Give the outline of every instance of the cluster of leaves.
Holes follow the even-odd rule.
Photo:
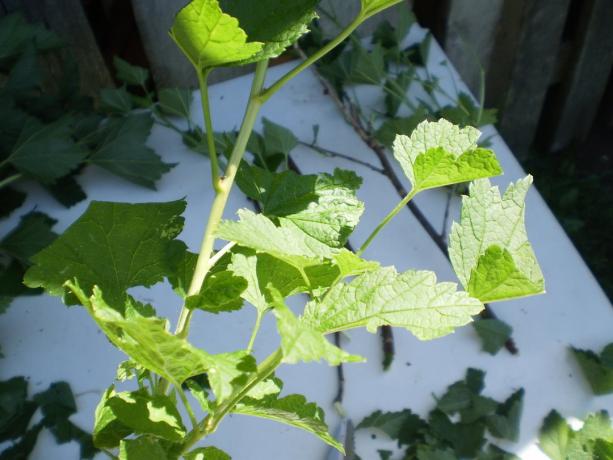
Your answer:
[[[600,354],[598,354],[590,350],[583,350],[572,347],[571,351],[582,369],[583,373],[591,388],[594,394],[601,395],[613,393],[613,342],[604,347]]]
[[[495,438],[511,441],[517,441],[519,434],[519,427],[523,404],[523,389],[516,391],[503,402],[498,402],[481,394],[484,387],[484,372],[476,369],[468,369],[465,378],[449,386],[445,394],[436,400],[436,406],[429,414],[427,420],[423,420],[409,409],[396,412],[386,412],[376,411],[360,422],[357,429],[378,429],[398,442],[398,446],[404,450],[403,460],[456,460],[466,458],[484,460],[518,460],[516,456],[486,441],[486,431]],[[388,459],[393,455],[391,451],[379,450],[381,459]]]
[[[28,398],[28,381],[22,377],[15,377],[5,381],[0,381],[0,443],[10,443],[0,454],[0,460],[26,459],[35,447],[38,437],[42,430],[46,429],[50,431],[58,443],[77,442],[80,446],[80,459],[92,459],[98,451],[93,444],[92,435],[83,430],[70,421],[70,416],[76,412],[76,405],[73,393],[66,382],[58,382],[51,384],[47,390]],[[31,423],[38,412],[42,416],[37,422]]]
[[[613,458],[613,427],[611,419],[608,413],[604,411],[589,415],[585,420],[581,429],[573,430],[562,416],[554,410],[545,419],[539,434],[539,446],[544,453],[548,455],[551,460],[608,460]]]

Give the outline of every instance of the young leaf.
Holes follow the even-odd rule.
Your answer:
[[[44,126],[34,119],[29,119],[24,126],[13,150],[7,159],[18,171],[43,183],[49,184],[66,175],[76,168],[85,159],[87,152],[79,145],[74,142],[70,135],[70,125],[72,120],[68,118],[63,118],[53,123]]]
[[[52,244],[32,258],[34,265],[27,272],[24,281],[29,287],[43,287],[49,294],[58,296],[64,294],[64,282],[76,279],[88,296],[95,284],[104,290],[106,302],[119,310],[123,309],[127,288],[135,286],[150,286],[161,281],[169,271],[166,260],[169,243],[182,231],[183,220],[180,216],[186,205],[184,200],[166,203],[128,204],[124,203],[92,202],[82,216],[75,222]]]
[[[472,127],[460,128],[442,119],[436,122],[425,121],[419,124],[409,137],[402,135],[397,136],[394,142],[394,154],[413,186],[413,190],[417,191],[499,175],[503,172],[493,151],[486,149],[478,148],[476,142],[480,135],[479,131]]]
[[[155,188],[155,183],[162,175],[170,170],[174,165],[162,162],[159,156],[150,148],[145,145],[154,121],[148,113],[129,115],[122,118],[111,118],[98,135],[95,150],[90,158],[91,162],[106,169],[115,174],[137,184],[153,189]]]
[[[613,363],[607,355],[613,347],[613,344],[605,348],[600,356],[593,352],[588,350],[582,350],[571,347],[571,350],[592,390],[595,395],[601,395],[608,394],[613,392]]]
[[[383,10],[392,6],[401,1],[402,0],[361,0],[361,13],[362,17],[366,18],[374,15]]]
[[[338,251],[318,241],[305,233],[289,220],[284,220],[278,228],[272,221],[263,215],[254,213],[246,208],[238,211],[239,221],[221,221],[216,232],[218,236],[228,241],[233,241],[242,246],[254,249],[259,252],[268,253],[292,265],[303,267],[316,264],[323,258],[331,258]]]
[[[113,62],[116,72],[117,79],[129,85],[138,86],[145,86],[149,78],[149,71],[145,68],[133,65],[115,55]]]
[[[290,130],[263,117],[263,133],[261,137],[253,132],[248,145],[248,150],[255,154],[254,163],[255,164],[269,171],[276,171],[281,164],[286,165],[289,154],[298,144],[298,140]]]
[[[478,314],[483,308],[481,302],[456,289],[455,283],[437,283],[435,273],[426,271],[408,271],[400,274],[392,267],[387,267],[358,276],[348,284],[339,284],[333,287],[322,302],[313,300],[307,304],[303,319],[314,328],[324,333],[329,333],[364,326],[371,332],[375,332],[378,326],[388,325],[406,328],[421,340],[428,340],[451,333],[456,328],[472,321],[472,316]]]
[[[277,319],[277,325],[281,339],[281,348],[283,352],[283,362],[293,364],[301,361],[306,362],[325,360],[331,365],[338,365],[343,362],[355,362],[364,361],[361,357],[350,354],[330,343],[322,333],[310,325],[299,320],[285,304],[278,291],[272,291],[273,296],[274,312]]]
[[[482,342],[482,349],[488,353],[494,355],[500,350],[511,336],[513,328],[506,323],[498,319],[479,319],[474,321],[473,325]]]
[[[361,184],[361,179],[354,172],[335,169],[334,174],[306,175],[299,175],[291,171],[273,173],[260,168],[243,164],[236,182],[247,196],[261,203],[263,215],[273,218],[281,218],[289,220],[308,235],[329,246],[340,247],[345,244],[364,210],[364,204],[356,198],[356,192]]]
[[[135,439],[122,440],[120,444],[119,455],[119,460],[150,460],[154,459],[159,460],[172,460],[177,457],[169,457],[160,440],[147,436],[143,436]]]
[[[192,91],[188,89],[176,88],[164,88],[158,92],[159,104],[159,108],[161,112],[169,116],[178,117],[188,119],[190,118],[190,110],[192,98]]]
[[[473,296],[484,302],[491,302],[544,293],[544,280],[539,266],[528,239],[524,223],[525,196],[532,182],[532,176],[527,176],[508,187],[502,198],[497,187],[492,187],[488,179],[475,181],[470,187],[470,196],[463,197],[460,223],[453,222],[450,236],[449,255],[456,274],[467,291]]]
[[[308,32],[308,25],[316,16],[315,9],[319,0],[285,0],[281,2],[277,0],[259,0],[256,8],[251,0],[220,0],[222,10],[238,20],[250,40],[254,40],[263,43],[263,47],[257,54],[241,59],[241,64],[254,62],[279,56],[287,47],[297,41],[299,37]]]
[[[293,394],[280,399],[275,396],[270,396],[258,400],[250,398],[245,398],[235,407],[234,412],[239,414],[259,417],[268,419],[293,426],[307,431],[315,435],[344,454],[344,450],[342,444],[333,438],[328,431],[323,410],[314,403],[308,403],[303,395]]]
[[[252,58],[263,49],[264,44],[257,41],[247,42],[247,35],[244,30],[239,27],[239,22],[236,18],[222,12],[218,0],[193,0],[178,12],[169,33],[171,37],[199,72],[216,67],[235,64]]]
[[[217,448],[212,446],[207,446],[209,447],[199,448],[194,450],[184,455],[184,460],[231,460],[230,456],[221,450]]]

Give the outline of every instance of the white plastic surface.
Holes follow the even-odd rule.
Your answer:
[[[598,408],[613,411],[613,396],[594,397],[567,350],[568,344],[597,350],[613,340],[613,309],[581,258],[535,189],[528,196],[526,219],[529,235],[547,281],[547,295],[493,305],[495,313],[514,328],[513,336],[521,353],[513,357],[504,350],[494,357],[480,351],[480,342],[471,326],[436,341],[420,342],[404,330],[395,330],[396,357],[391,370],[382,373],[380,337],[361,331],[351,331],[345,348],[368,358],[368,363],[344,366],[347,380],[344,406],[355,423],[376,409],[393,410],[409,408],[425,416],[434,405],[432,394],[441,394],[450,383],[462,378],[468,366],[487,370],[485,394],[501,401],[521,386],[526,390],[519,443],[496,443],[528,460],[544,459],[534,441],[544,416],[554,407],[564,415],[580,417]],[[113,381],[116,365],[125,357],[107,341],[81,307],[64,308],[59,299],[42,296],[17,299],[0,320],[0,339],[6,358],[0,361],[0,380],[16,375],[30,376],[31,392],[41,391],[56,380],[68,380],[76,394],[79,411],[72,419],[85,429],[91,429],[94,409],[101,393]],[[208,160],[186,149],[177,133],[155,125],[149,143],[166,161],[179,164],[159,182],[157,193],[132,185],[96,168],[88,168],[80,178],[90,200],[142,202],[187,198],[186,225],[181,237],[193,250],[197,250],[212,197]],[[348,154],[379,166],[376,157],[343,119],[310,70],[305,72],[287,85],[266,104],[261,115],[290,128],[302,141],[311,141],[313,124],[319,124],[319,145]],[[264,460],[275,459],[324,460],[328,447],[309,434],[276,423],[232,415],[208,441],[229,452],[235,460]],[[436,270],[440,280],[456,280],[449,264],[408,210],[400,213],[367,251],[366,256],[403,270],[412,268]],[[367,209],[351,241],[357,247],[376,224],[400,199],[388,179],[367,168],[336,158],[325,158],[302,146],[291,154],[304,173],[330,171],[335,167],[352,168],[365,179],[359,194]],[[214,316],[196,313],[190,339],[212,352],[229,351],[246,345],[255,315],[247,306],[239,313]],[[324,408],[332,431],[338,419],[330,404],[336,391],[336,370],[321,363],[282,367],[277,373],[285,382],[284,393],[301,392]],[[248,75],[210,88],[216,131],[238,128],[251,79]],[[35,207],[59,220],[55,230],[61,232],[85,210],[87,201],[66,210],[34,184],[26,184],[29,194],[26,204],[2,225],[2,234],[12,228],[20,216]],[[78,458],[77,444],[57,445],[48,433],[40,437],[32,460],[69,460]],[[160,285],[147,292],[136,290],[136,296],[154,302],[160,314],[175,320],[180,304],[168,286]],[[506,174],[494,181],[505,186],[525,174],[501,138],[495,135],[491,140]],[[446,191],[424,192],[417,202],[437,229],[441,225]],[[430,56],[431,68],[451,93],[459,80],[441,51],[434,43]],[[259,360],[279,344],[273,320],[266,319],[256,342],[255,352]],[[380,436],[373,442],[366,433],[358,433],[358,451],[364,460],[377,459],[376,449],[395,447]],[[232,219],[237,208],[251,206],[237,189],[233,191],[225,216]],[[374,103],[371,89],[357,89],[363,104]],[[289,69],[292,63],[270,69],[269,82]],[[194,103],[194,120],[201,120],[201,109]],[[451,216],[457,215],[457,199]],[[496,133],[488,128],[485,135]]]

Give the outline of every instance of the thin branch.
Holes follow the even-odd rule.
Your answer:
[[[317,145],[313,143],[309,143],[299,140],[298,143],[315,151],[325,156],[331,157],[335,157],[339,158],[361,165],[370,169],[380,174],[385,174],[385,171],[381,168],[376,167],[376,166],[364,161],[355,158],[345,154],[322,147]]]

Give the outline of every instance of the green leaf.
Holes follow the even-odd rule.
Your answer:
[[[485,441],[484,437],[485,425],[480,422],[466,424],[462,423],[453,423],[445,413],[436,410],[430,413],[429,421],[432,431],[437,437],[446,441],[452,445],[454,450],[459,457],[474,458],[481,449]]]
[[[162,162],[159,156],[150,148],[145,145],[154,122],[149,113],[131,115],[121,118],[111,118],[104,126],[97,136],[95,152],[90,157],[91,162],[106,169],[115,174],[137,184],[154,189],[155,183],[162,175],[170,170],[175,165]]]
[[[510,185],[502,198],[497,187],[492,187],[488,179],[475,181],[470,187],[470,196],[463,197],[460,223],[453,222],[450,236],[449,253],[451,261],[458,278],[471,295],[485,302],[491,302],[544,293],[544,281],[540,268],[528,239],[524,223],[525,197],[533,178],[529,176]]]
[[[426,424],[419,416],[415,414],[409,409],[396,412],[384,412],[377,410],[364,419],[357,425],[356,429],[376,428],[384,432],[391,438],[398,441],[399,445],[405,444],[406,445],[412,444],[417,433],[425,428]]]
[[[133,106],[132,99],[130,95],[124,87],[119,88],[105,88],[100,91],[100,108],[103,112],[111,114],[122,115],[126,114],[132,110]]]
[[[169,396],[161,395],[150,396],[145,390],[140,391],[115,393],[107,399],[105,404],[115,417],[117,421],[134,433],[141,434],[149,434],[173,442],[181,442],[187,431],[182,422],[180,414]]]
[[[127,203],[94,202],[90,204],[85,213],[48,247],[31,258],[34,265],[27,271],[24,282],[30,287],[43,287],[49,294],[58,296],[64,293],[64,282],[75,279],[88,296],[95,284],[105,291],[105,299],[112,307],[123,310],[127,289],[136,286],[150,286],[161,281],[169,271],[165,260],[169,244],[182,230],[184,220],[180,216],[187,204],[183,201],[163,203],[125,204]]]
[[[457,460],[458,458],[455,454],[453,450],[449,448],[439,448],[432,446],[422,445],[417,448],[417,460]]]
[[[75,143],[71,137],[71,131],[70,127],[72,120],[68,118],[63,118],[53,123],[44,126],[34,119],[28,119],[22,130],[15,146],[7,160],[18,170],[25,175],[46,184],[52,183],[76,169],[85,158],[87,153],[81,146]]]
[[[277,321],[277,325],[281,339],[281,348],[283,352],[283,362],[293,364],[301,361],[306,362],[325,360],[331,365],[338,365],[343,362],[359,362],[365,359],[348,353],[330,343],[326,338],[323,333],[298,319],[284,303],[282,298],[278,291],[272,291],[274,311]]]
[[[403,0],[361,0],[361,15],[365,18],[372,16],[383,10],[392,6],[398,3]]]
[[[172,457],[168,456],[166,451],[159,440],[147,436],[143,436],[135,439],[122,440],[120,445],[119,454],[119,460],[172,460]]]
[[[520,422],[523,407],[523,402],[524,390],[520,389],[514,393],[502,404],[496,409],[496,413],[488,417],[487,422],[487,427],[491,434],[499,438],[510,440],[516,442],[519,436]]]
[[[396,121],[396,115],[405,97],[409,87],[414,78],[414,73],[413,69],[408,71],[404,71],[393,77],[389,77],[385,84],[386,92],[384,101],[386,109],[386,115],[392,118],[391,120],[387,120],[383,123],[392,123]],[[398,131],[394,132],[389,141],[384,143],[391,146],[396,134],[407,134],[406,127],[402,132]],[[415,126],[413,126],[408,133],[412,132]]]
[[[340,247],[345,244],[364,210],[364,204],[356,198],[356,193],[362,181],[356,174],[350,171],[335,169],[334,174],[299,175],[290,170],[279,173],[272,173],[260,168],[242,164],[237,180],[238,185],[247,196],[261,203],[263,215],[273,218],[281,218],[289,220],[308,235],[329,246]]]
[[[222,221],[219,225],[217,231],[218,236],[228,241],[233,241],[242,246],[254,249],[259,252],[268,253],[292,265],[303,268],[304,266],[313,265],[319,262],[324,258],[332,258],[338,250],[331,248],[308,235],[301,230],[289,220],[284,220],[278,228],[270,219],[263,215],[254,213],[246,209],[238,210],[239,221]]]
[[[192,98],[192,91],[188,89],[178,88],[166,88],[159,91],[158,95],[159,101],[159,108],[162,113],[169,116],[178,117],[186,119],[190,119],[191,114],[190,110]]]
[[[113,62],[116,72],[117,79],[129,85],[138,86],[145,86],[149,78],[149,71],[145,68],[133,65],[122,59],[116,56],[113,58]]]
[[[221,271],[223,272],[213,273],[208,275],[201,291],[198,295],[190,296],[186,298],[186,307],[191,310],[195,309],[199,309],[213,313],[234,311],[242,308],[243,302],[241,295],[248,287],[248,283],[246,279],[236,275],[229,271]]]
[[[251,0],[221,0],[220,3],[223,11],[237,19],[250,40],[263,43],[263,47],[254,55],[242,59],[241,64],[272,58],[278,56],[290,45],[297,41],[299,37],[308,32],[308,25],[316,16],[315,9],[319,0],[285,0],[281,2],[277,0],[259,0],[256,8]]]
[[[247,148],[254,156],[254,164],[269,171],[276,171],[280,165],[287,165],[288,157],[291,151],[298,145],[299,141],[290,130],[263,117],[263,135],[253,132],[249,140]]]
[[[413,114],[408,117],[394,118],[386,120],[375,133],[375,138],[380,142],[386,146],[392,146],[395,140],[397,135],[410,135],[420,123],[429,118],[429,114],[425,108],[420,106]]]
[[[95,414],[94,428],[92,433],[94,445],[99,448],[114,448],[119,446],[120,441],[134,432],[134,431],[123,423],[115,414],[111,407],[109,406],[108,401],[116,395],[112,385],[103,395],[96,409]]]
[[[565,420],[560,415],[557,411],[553,410],[547,416],[544,421],[539,433],[539,448],[553,460],[567,460],[568,446],[573,435],[573,432]]]
[[[494,356],[505,344],[512,334],[512,327],[506,323],[498,319],[478,319],[473,324],[474,327],[482,342],[482,350]]]
[[[435,273],[426,271],[408,271],[400,274],[392,267],[387,267],[358,276],[348,284],[338,284],[332,288],[323,301],[312,301],[307,304],[303,319],[315,329],[328,333],[364,326],[371,332],[375,332],[377,327],[385,325],[404,327],[422,340],[428,340],[451,333],[455,328],[468,323],[482,310],[483,306],[478,300],[470,297],[462,291],[457,291],[454,283],[437,283]]]
[[[264,44],[257,41],[247,42],[248,36],[240,26],[238,20],[222,11],[217,0],[193,0],[179,11],[170,30],[171,37],[199,72],[216,67],[236,64],[251,59],[263,50]]]
[[[45,214],[33,211],[21,217],[20,223],[0,241],[0,250],[5,252],[18,260],[24,266],[30,265],[30,258],[38,252],[53,242],[57,235],[50,229],[55,225],[56,221]]]
[[[208,446],[210,447],[199,448],[192,451],[184,455],[184,460],[231,460],[230,456],[221,450],[212,446]]]
[[[25,434],[35,411],[37,410],[38,404],[27,399],[27,393],[28,381],[23,377],[14,377],[5,381],[0,381],[0,443],[4,442],[8,440],[17,439]]]
[[[397,136],[394,142],[394,155],[412,184],[414,191],[417,191],[499,175],[503,172],[493,151],[476,147],[476,142],[480,135],[479,131],[471,127],[461,128],[442,119],[436,122],[425,121],[419,124],[409,137],[402,135]]]
[[[592,390],[595,395],[601,395],[608,394],[613,392],[613,367],[607,359],[608,355],[606,354],[607,348],[605,348],[600,356],[593,352],[588,350],[582,350],[571,347],[571,350]]]
[[[497,111],[494,109],[482,109],[474,103],[473,98],[466,93],[461,92],[458,97],[457,105],[444,107],[440,112],[440,116],[455,124],[462,126],[471,126],[478,127],[496,123],[497,119]]]
[[[343,445],[336,440],[329,434],[325,419],[324,411],[314,403],[308,403],[303,395],[294,394],[281,398],[275,396],[271,396],[260,399],[244,398],[235,408],[233,412],[244,415],[255,416],[272,420],[299,428],[314,434],[329,445],[344,453]]]

